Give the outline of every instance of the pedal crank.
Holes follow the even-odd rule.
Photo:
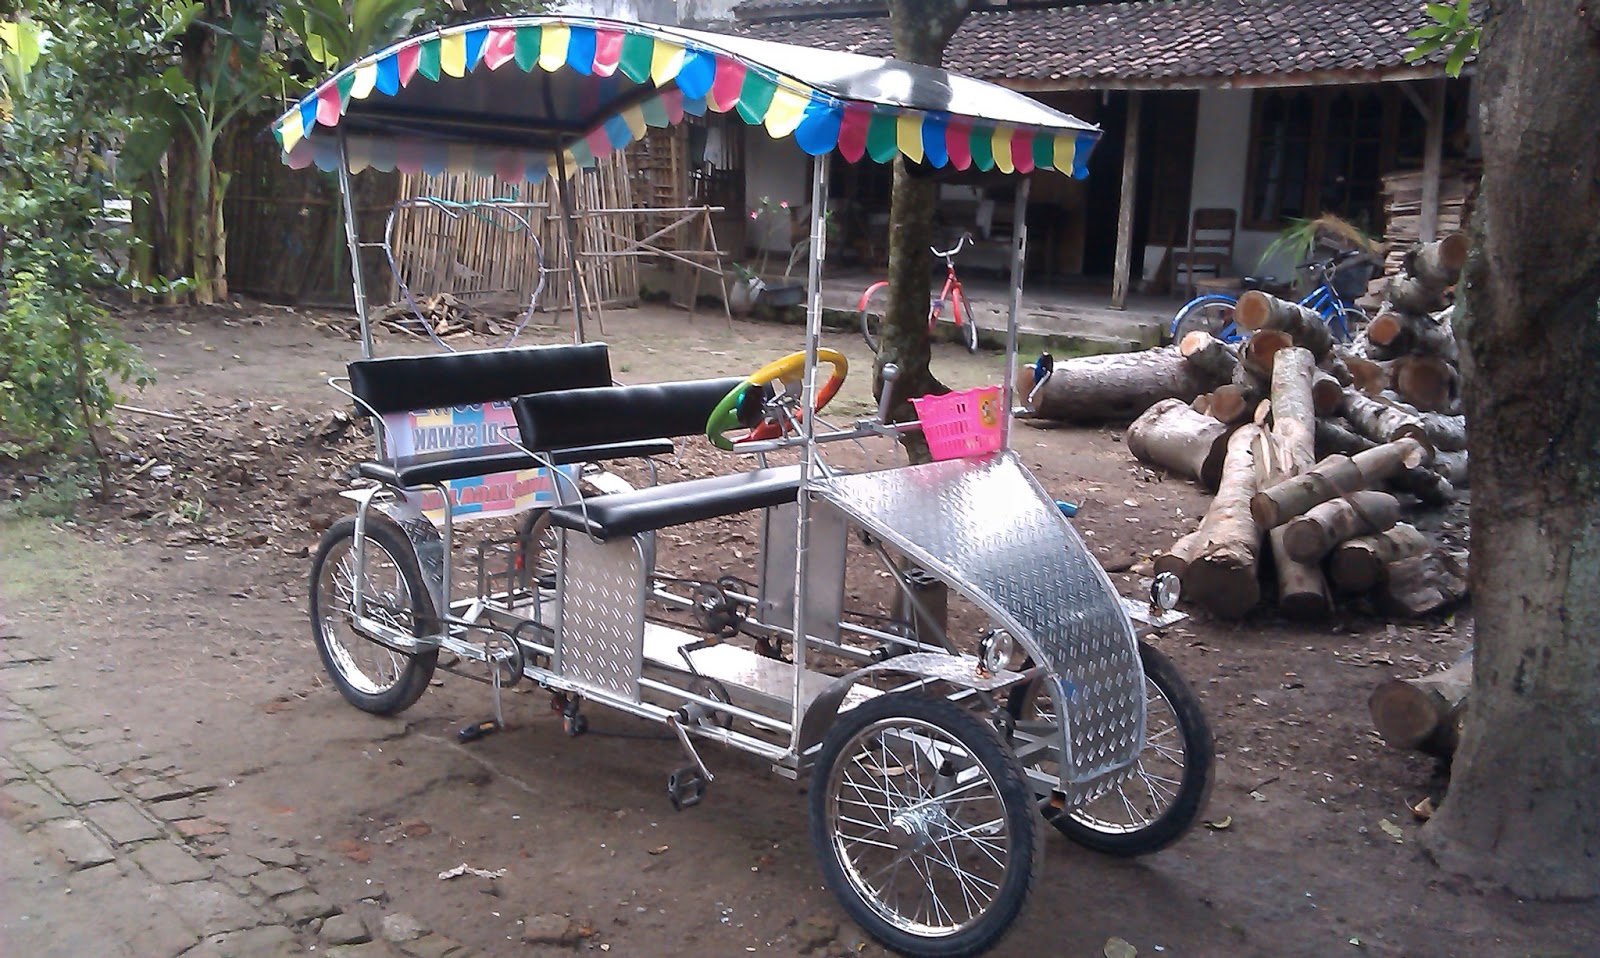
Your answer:
[[[684,752],[693,764],[678,769],[669,774],[668,795],[675,811],[698,804],[703,799],[707,786],[715,779],[700,757],[684,725],[674,716],[667,719],[668,723],[675,733]]]

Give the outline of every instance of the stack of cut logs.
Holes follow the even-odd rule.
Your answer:
[[[1079,421],[1138,416],[1126,434],[1129,450],[1142,461],[1199,482],[1217,494],[1199,527],[1154,557],[1155,570],[1179,573],[1185,597],[1224,617],[1241,617],[1260,605],[1264,571],[1275,572],[1277,605],[1284,614],[1305,619],[1326,615],[1336,596],[1372,595],[1379,607],[1397,614],[1420,614],[1457,601],[1466,591],[1463,557],[1440,548],[1402,518],[1402,498],[1428,507],[1447,503],[1466,482],[1465,423],[1461,415],[1454,340],[1445,299],[1468,251],[1464,237],[1456,235],[1411,249],[1388,285],[1385,306],[1351,346],[1337,345],[1317,312],[1258,291],[1244,293],[1233,319],[1247,340],[1227,345],[1206,332],[1192,332],[1175,345],[1126,356],[1081,358],[1060,363],[1035,400],[1035,416]],[[1032,385],[1025,367],[1019,389],[1023,396]]]

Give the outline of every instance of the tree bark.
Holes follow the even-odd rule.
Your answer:
[[[1344,399],[1344,386],[1335,377],[1319,368],[1313,372],[1311,389],[1313,410],[1317,417],[1336,416],[1342,407]]]
[[[1432,442],[1420,418],[1359,393],[1346,390],[1343,415],[1357,433],[1377,442],[1387,442],[1402,438],[1413,438],[1432,448]]]
[[[1285,545],[1290,556],[1299,562],[1319,562],[1340,543],[1351,538],[1381,532],[1395,525],[1399,517],[1399,502],[1392,496],[1383,492],[1363,490],[1317,505],[1285,525]]]
[[[1261,330],[1252,335],[1245,343],[1240,352],[1240,367],[1246,372],[1258,378],[1264,384],[1270,380],[1274,355],[1278,350],[1295,345],[1291,336],[1283,331],[1273,330]]]
[[[1393,528],[1378,534],[1351,539],[1337,546],[1328,561],[1329,574],[1335,585],[1342,592],[1356,594],[1368,591],[1382,582],[1387,564],[1421,554],[1428,548],[1429,540],[1412,525],[1398,522]]]
[[[1378,686],[1369,697],[1369,708],[1375,728],[1389,745],[1396,748],[1418,750],[1442,758],[1450,758],[1457,749],[1473,680],[1473,659],[1471,652],[1447,669],[1412,679],[1391,679]]]
[[[1434,452],[1434,467],[1442,477],[1458,488],[1469,488],[1469,452],[1465,451],[1446,450]]]
[[[1311,353],[1303,348],[1292,347],[1276,352],[1271,390],[1272,436],[1273,461],[1263,475],[1271,476],[1270,483],[1295,476],[1311,468],[1315,464],[1314,413],[1312,379],[1316,367]]]
[[[1333,606],[1326,579],[1320,567],[1314,563],[1301,563],[1290,557],[1284,545],[1284,528],[1272,529],[1268,536],[1273,555],[1278,580],[1278,608],[1281,613],[1291,619],[1310,620],[1325,617]]]
[[[1310,469],[1259,492],[1252,499],[1252,515],[1262,528],[1269,529],[1281,525],[1323,503],[1359,490],[1366,489],[1405,470],[1419,468],[1427,461],[1427,449],[1414,440],[1403,439],[1358,452],[1353,456],[1338,454],[1327,457]]]
[[[1418,618],[1438,613],[1464,599],[1469,592],[1468,569],[1465,554],[1435,548],[1421,555],[1396,561],[1387,568],[1382,586],[1377,595],[1379,608],[1387,614],[1398,617]]]
[[[1238,360],[1236,349],[1201,329],[1187,333],[1179,345],[1179,352],[1189,362],[1196,364],[1203,374],[1220,382],[1226,382],[1231,379]]]
[[[1375,447],[1378,443],[1358,434],[1350,428],[1347,421],[1342,418],[1319,418],[1314,426],[1317,448],[1317,455],[1321,458],[1337,454],[1348,456]]]
[[[1445,285],[1428,282],[1420,277],[1401,272],[1390,278],[1385,294],[1386,301],[1399,311],[1407,313],[1428,313],[1444,308]]]
[[[1454,363],[1458,358],[1458,349],[1451,321],[1451,310],[1444,310],[1434,313],[1407,313],[1384,309],[1373,319],[1366,331],[1368,341],[1382,354],[1380,358],[1398,358],[1405,355],[1419,355],[1436,356]]]
[[[1259,290],[1251,290],[1242,294],[1235,309],[1235,321],[1240,328],[1255,331],[1265,329],[1279,330],[1288,334],[1296,345],[1309,350],[1319,360],[1330,353],[1333,346],[1332,332],[1317,312],[1292,301],[1281,299]]]
[[[1420,244],[1407,252],[1402,262],[1402,270],[1420,278],[1425,282],[1444,287],[1453,286],[1459,277],[1470,250],[1470,240],[1465,233],[1454,233],[1433,242]]]
[[[1153,561],[1153,571],[1158,574],[1165,572],[1176,575],[1183,579],[1195,555],[1204,543],[1203,531],[1198,529],[1179,538],[1165,551],[1157,554]],[[1191,594],[1191,588],[1186,582],[1183,591],[1185,598]]]
[[[1189,402],[1225,382],[1205,374],[1200,365],[1185,360],[1177,348],[1169,346],[1140,352],[1079,357],[1056,363],[1055,371],[1039,391],[1031,410],[1040,417],[1068,422],[1094,422],[1112,420],[1132,420],[1163,399],[1174,398]]]
[[[1207,411],[1210,416],[1223,423],[1234,424],[1247,419],[1259,398],[1259,394],[1254,393],[1239,385],[1230,383],[1220,386],[1211,393]]]
[[[933,215],[937,205],[937,186],[932,180],[912,177],[903,156],[896,156],[893,167],[889,245],[889,302],[874,367],[873,396],[880,401],[883,387],[882,370],[886,364],[895,363],[899,371],[894,387],[889,417],[895,421],[910,421],[916,417],[909,400],[914,397],[949,392],[930,370],[931,352],[927,323],[929,311]],[[947,44],[970,9],[971,0],[892,0],[888,3],[895,58],[907,62],[939,67]],[[913,461],[925,461],[928,453],[919,433],[905,446]]]
[[[1210,491],[1216,489],[1227,447],[1228,427],[1214,418],[1196,412],[1180,399],[1167,399],[1154,404],[1128,427],[1125,439],[1128,450],[1141,461],[1198,482]]]
[[[1377,396],[1389,387],[1389,363],[1353,355],[1344,357],[1346,364],[1352,375],[1352,386],[1367,396]]]
[[[1185,591],[1192,587],[1194,597],[1214,613],[1225,618],[1239,618],[1259,604],[1260,593],[1257,571],[1260,532],[1249,512],[1250,499],[1256,489],[1255,447],[1261,432],[1255,425],[1246,425],[1235,431],[1230,439],[1218,492],[1201,524],[1200,531],[1204,544],[1196,553],[1187,570]]]

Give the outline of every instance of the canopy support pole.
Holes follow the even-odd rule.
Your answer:
[[[1018,346],[1018,333],[1027,249],[1026,215],[1032,179],[1031,174],[1021,178],[1016,190],[1015,205],[1013,217],[1013,253],[1010,274],[1011,291],[1008,314],[1005,358],[1002,388],[1002,448],[1010,448],[1012,421],[1011,411],[1015,408],[1014,386]]]
[[[565,157],[565,150],[557,149],[555,153],[557,173],[557,192],[562,209],[564,228],[569,250],[568,287],[574,319],[574,342],[582,344],[585,340],[584,320],[580,295],[581,287],[578,273],[581,256],[579,249],[575,216]]]
[[[1431,242],[1438,237],[1439,201],[1446,98],[1446,81],[1441,78],[1432,83],[1428,98],[1428,107],[1424,114],[1426,120],[1421,200],[1420,205],[1419,239],[1423,242]]]
[[[372,333],[369,322],[368,306],[361,260],[361,249],[354,212],[345,135],[341,132],[338,136],[338,165],[337,178],[351,267],[352,286],[355,308],[359,321],[363,359],[373,358],[373,346]]]
[[[821,271],[826,254],[826,212],[828,204],[830,153],[813,157],[812,197],[805,358],[802,391],[801,435],[804,441],[804,452],[801,462],[801,491],[797,499],[797,523],[793,643],[794,677],[792,704],[792,749],[798,750],[804,707],[801,681],[805,674],[806,634],[806,571],[808,563],[809,497],[804,489],[818,468],[817,450],[814,441],[816,426],[813,408],[817,391],[818,348],[822,326]]]
[[[1136,189],[1141,115],[1141,94],[1139,90],[1128,91],[1120,202],[1117,229],[1112,299],[1112,308],[1124,310],[1130,284],[1132,235]]]

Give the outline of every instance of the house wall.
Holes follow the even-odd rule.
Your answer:
[[[762,197],[768,197],[775,204],[786,200],[791,207],[805,206],[809,201],[810,173],[809,157],[789,139],[775,140],[760,127],[746,126],[744,130],[746,197],[751,208],[755,207]],[[778,217],[769,217],[764,223],[766,236],[758,237],[755,230],[747,231],[747,242],[752,248],[787,253],[790,248],[788,228]]]
[[[664,24],[707,23],[732,20],[732,10],[739,0],[565,0],[552,5],[553,12],[575,15]]]
[[[1199,99],[1195,158],[1191,190],[1191,210],[1203,208],[1227,208],[1239,211],[1242,219],[1248,159],[1252,97],[1251,90],[1202,90]],[[1277,235],[1269,231],[1240,230],[1236,237],[1234,271],[1239,274],[1272,274],[1287,277],[1295,264],[1286,261],[1260,264],[1261,255]]]

